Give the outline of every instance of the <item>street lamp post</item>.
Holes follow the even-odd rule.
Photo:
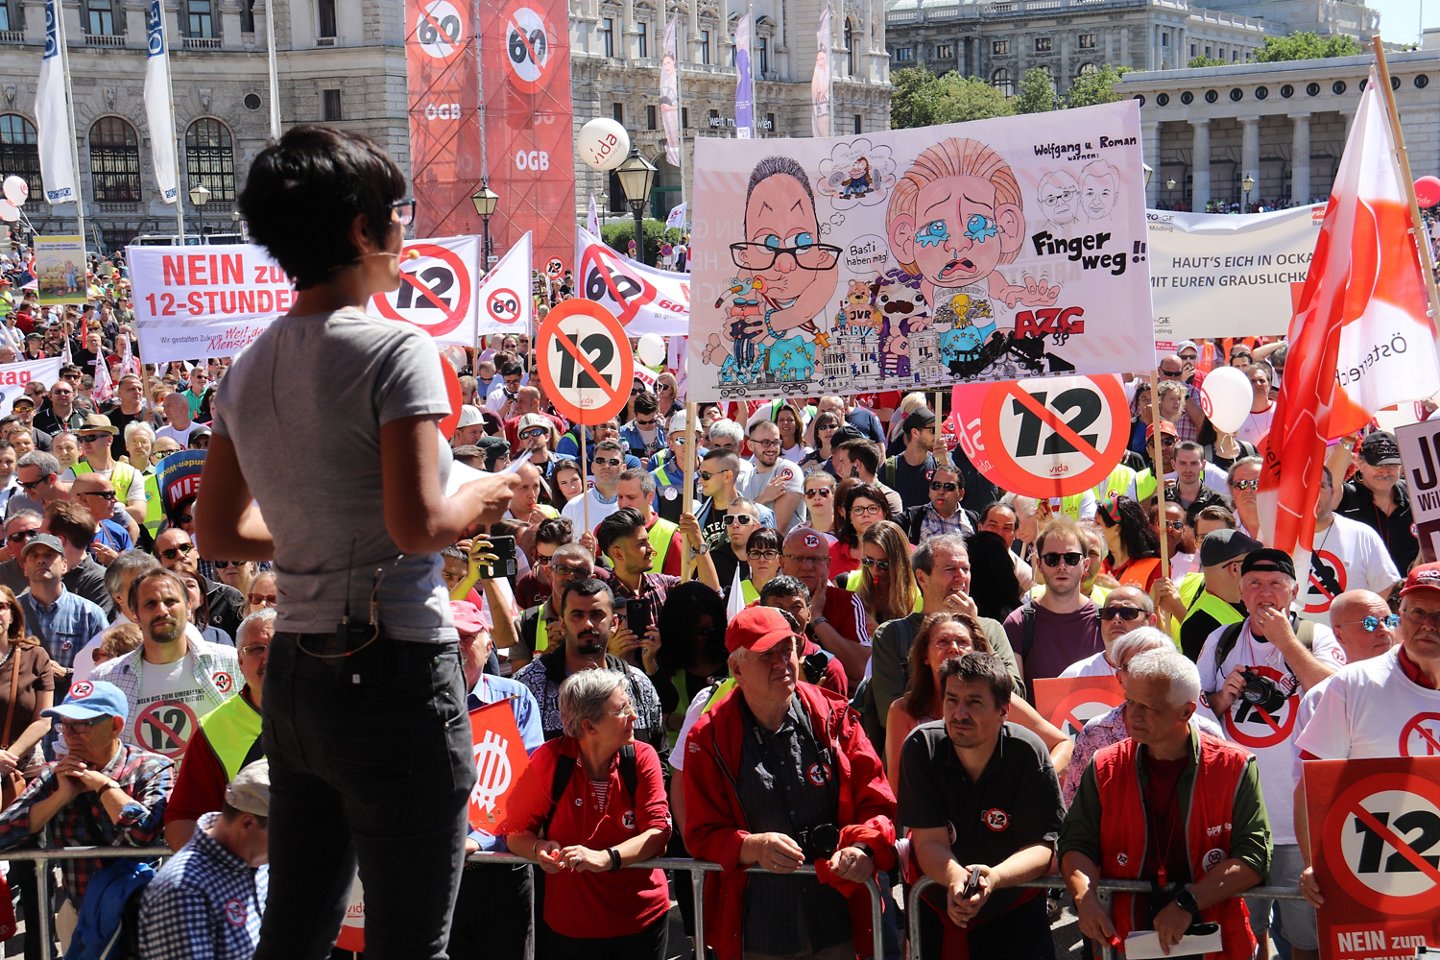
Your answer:
[[[477,214],[482,218],[482,256],[484,260],[484,268],[487,273],[490,267],[492,251],[489,229],[489,220],[498,206],[499,196],[488,187],[488,178],[482,178],[480,190],[473,194],[471,199]]]
[[[199,222],[201,243],[203,244],[205,226],[203,218],[203,208],[209,201],[211,197],[211,192],[202,182],[195,185],[189,192],[190,198],[196,209]]]
[[[1174,204],[1174,200],[1173,193],[1178,182],[1172,177],[1167,179],[1165,183],[1166,188],[1171,203]]]
[[[643,234],[643,213],[645,204],[650,194],[657,168],[640,155],[637,148],[632,146],[630,153],[615,171],[634,218],[634,233],[637,257],[642,263],[647,263]]]
[[[1241,184],[1244,194],[1244,205],[1241,213],[1250,213],[1250,203],[1249,199],[1251,191],[1255,188],[1255,181],[1252,176],[1247,174],[1243,179]]]

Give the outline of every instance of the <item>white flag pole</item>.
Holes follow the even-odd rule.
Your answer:
[[[82,258],[88,266],[87,240],[85,227],[85,210],[79,174],[80,168],[78,157],[78,136],[74,128],[74,102],[65,36],[64,13],[63,5],[56,0],[56,23],[58,47],[64,81],[67,117],[67,124],[71,133],[70,142],[72,167],[76,177],[75,201],[77,210],[78,229],[82,242]]]

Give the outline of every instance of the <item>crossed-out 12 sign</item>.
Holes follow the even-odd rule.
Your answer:
[[[962,440],[980,472],[997,485],[1022,495],[1043,498],[1073,495],[1104,481],[1121,459],[1129,438],[1128,408],[1118,376],[1080,377],[1076,376],[960,386],[952,392],[954,409],[962,428]]]
[[[1383,913],[1405,915],[1430,912],[1440,908],[1440,785],[1408,774],[1383,774],[1358,781],[1342,792],[1330,809],[1320,841],[1328,851],[1339,851],[1340,861],[1331,865],[1339,883],[1353,900]]]
[[[379,314],[390,319],[409,322],[436,339],[453,333],[469,318],[473,287],[471,272],[464,259],[457,251],[432,243],[406,243],[405,255],[413,251],[417,258],[412,261],[402,259],[401,284],[395,291],[377,293],[373,301]]]
[[[448,0],[431,0],[420,7],[415,26],[415,37],[423,52],[429,57],[440,60],[449,60],[463,47],[462,40],[465,34],[464,13]]]
[[[548,278],[552,280],[557,280],[562,276],[564,268],[563,262],[558,258],[550,258],[545,265],[545,273]]]
[[[545,392],[559,413],[574,422],[592,426],[608,420],[625,407],[633,382],[634,358],[623,327],[617,318],[602,306],[587,300],[572,299],[563,302],[548,314],[540,326],[537,338],[537,362]]]
[[[542,88],[551,62],[551,28],[544,16],[528,6],[515,5],[505,15],[505,49],[506,61],[519,87],[526,92],[536,92]]]

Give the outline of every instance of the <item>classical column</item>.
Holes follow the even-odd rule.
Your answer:
[[[1292,124],[1291,199],[1294,204],[1307,204],[1311,197],[1311,166],[1310,117],[1309,113],[1289,114]]]
[[[1149,209],[1157,208],[1159,192],[1161,188],[1160,165],[1160,121],[1142,121],[1142,150],[1144,162],[1150,166],[1153,172],[1146,189],[1146,204]]]
[[[1192,127],[1193,141],[1192,194],[1190,205],[1192,211],[1203,213],[1211,198],[1210,169],[1211,156],[1209,118],[1201,118],[1189,120]]]
[[[1256,181],[1248,199],[1253,203],[1261,197],[1261,182],[1259,138],[1259,116],[1238,117],[1242,127],[1241,169],[1239,175],[1241,182],[1248,175]],[[1245,200],[1243,187],[1238,182],[1232,186],[1236,195]]]

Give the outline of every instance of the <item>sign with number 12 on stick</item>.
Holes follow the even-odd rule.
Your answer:
[[[1306,761],[1302,767],[1313,867],[1326,904],[1317,912],[1321,956],[1327,960],[1365,960],[1414,955],[1417,947],[1436,942],[1440,934],[1440,755],[1434,757]]]
[[[623,409],[629,397],[634,375],[634,357],[623,327],[617,317],[600,305],[586,300],[566,300],[550,312],[540,326],[537,338],[537,365],[546,394],[558,412],[571,421],[586,426],[595,426],[613,417]]]
[[[952,390],[953,415],[959,426],[962,449],[984,476],[1003,489],[1041,499],[1071,496],[1103,482],[1122,458],[1129,439],[1129,410],[1120,378],[1114,375],[1040,378],[991,384],[957,385]]]

